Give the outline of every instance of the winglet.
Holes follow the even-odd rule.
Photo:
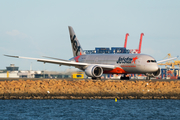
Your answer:
[[[19,56],[7,55],[4,54],[4,56],[17,58],[29,59],[38,60],[38,58],[36,58],[24,57]]]
[[[2,54],[5,56],[10,57],[19,58],[19,56],[16,56],[8,55]]]

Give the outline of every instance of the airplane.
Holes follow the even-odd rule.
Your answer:
[[[60,58],[58,58],[49,57],[43,56],[50,59],[31,58],[27,57],[16,56],[10,55],[4,55],[4,56],[17,58],[30,59],[36,60],[39,62],[49,63],[68,66],[73,66],[85,72],[85,74],[93,79],[101,79],[102,74],[125,74],[119,79],[123,80],[129,80],[129,77],[125,76],[128,74],[145,74],[147,77],[147,79],[150,79],[150,77],[155,77],[160,75],[161,74],[161,70],[158,66],[158,62],[159,63],[175,59],[179,56],[172,58],[170,58],[165,60],[157,61],[152,57],[150,55],[142,54],[128,54],[124,53],[100,54],[85,54],[80,44],[72,27],[68,25],[70,35],[70,39],[72,47],[73,55],[73,57],[68,60],[58,59]]]

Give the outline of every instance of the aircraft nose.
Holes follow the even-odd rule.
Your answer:
[[[156,72],[158,69],[158,65],[156,64],[153,64],[146,66],[145,69],[147,72]]]

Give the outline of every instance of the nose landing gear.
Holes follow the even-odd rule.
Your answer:
[[[147,75],[146,80],[150,80],[150,78],[152,77],[148,76]]]

